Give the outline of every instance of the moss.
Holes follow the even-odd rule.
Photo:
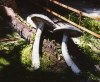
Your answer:
[[[86,17],[81,17],[81,22],[80,19],[79,15],[78,15],[74,13],[69,13],[69,14],[68,18],[72,21],[78,24],[79,24],[79,20],[80,21],[80,25],[87,28],[88,29],[99,34],[100,33],[99,29],[100,31],[100,22],[90,18]],[[65,17],[66,17],[66,16],[65,15]]]
[[[97,77],[90,72],[88,70],[87,74],[89,78],[90,79],[94,80],[98,80],[100,78],[98,77]]]
[[[0,51],[4,51],[6,54],[11,53],[9,52],[13,50],[15,45],[17,44],[15,43],[11,43],[1,42],[0,45]]]
[[[41,61],[41,70],[45,71],[48,70],[49,70],[49,66],[53,64],[53,61],[51,60],[49,55],[47,55],[44,51],[44,53],[40,61]]]
[[[0,58],[0,64],[7,65],[11,64],[6,60],[4,58]]]
[[[95,60],[99,61],[100,59],[100,57],[97,55],[100,54],[100,43],[99,39],[98,39],[92,35],[88,34],[90,33],[84,32],[84,35],[77,39],[81,40],[80,41],[79,45],[84,51],[84,52],[89,54],[90,56],[89,57],[93,59],[94,60]],[[100,29],[100,22],[90,18],[86,17],[82,17],[81,24],[83,26],[94,32],[98,33],[99,35],[100,31],[99,32]],[[69,16],[70,20],[71,20],[78,24],[77,21],[80,21],[77,19],[79,19],[78,15],[77,17],[75,13],[70,13]]]
[[[92,31],[97,32],[95,33],[100,33],[99,29],[100,31],[100,22],[97,21],[86,17],[84,18],[83,18],[82,22],[82,26],[83,26],[91,30]]]
[[[100,40],[92,35],[86,32],[84,32],[83,37],[82,35],[79,39],[78,37],[78,44],[80,48],[84,51],[84,54],[85,52],[87,56],[95,65],[100,64],[100,55],[99,57],[100,51]],[[99,32],[100,28],[100,22],[90,18],[86,17],[82,17],[81,23],[81,27],[82,26],[96,33],[100,34],[100,30]],[[84,72],[87,73],[85,74],[89,76],[89,79],[93,79],[94,80],[98,79],[98,76],[95,71],[94,75],[93,73],[89,71],[87,72],[88,71]],[[79,21],[79,17],[74,14],[76,13],[70,13],[69,16],[70,20],[71,20],[76,23],[78,24],[77,20],[78,21]],[[91,70],[93,70],[92,67]]]
[[[27,67],[31,67],[31,63],[32,65],[31,60],[31,56],[32,44],[28,45],[27,45],[22,49],[21,54],[21,60],[22,64],[23,64]]]
[[[4,66],[10,65],[10,63],[6,60],[5,59],[0,57],[0,70],[3,69]]]
[[[74,13],[70,13],[69,15],[69,19],[74,22],[79,23],[79,19],[77,15]]]

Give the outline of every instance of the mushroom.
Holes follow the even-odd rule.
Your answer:
[[[52,27],[56,27],[54,23],[51,19],[44,15],[40,14],[31,14],[33,15],[29,15],[27,18],[27,22],[33,27],[38,29],[37,30],[34,43],[33,45],[32,56],[32,65],[36,71],[40,66],[40,63],[39,54],[40,40],[42,32],[44,27],[44,23],[51,25]]]
[[[37,28],[36,21],[42,20],[42,22],[43,22],[51,26],[55,27],[55,23],[48,17],[44,15],[40,14],[32,14],[28,16],[26,20],[28,24],[29,23],[32,27]],[[37,19],[38,20],[36,20],[36,19]],[[34,20],[35,20],[35,21],[34,22]]]
[[[57,28],[54,29],[54,32],[60,31],[58,32],[63,32],[63,37],[61,47],[62,51],[62,55],[65,61],[70,68],[71,66],[72,71],[76,74],[80,74],[81,71],[73,61],[70,56],[68,52],[67,46],[68,38],[69,36],[69,38],[74,37],[78,37],[82,35],[82,31],[81,31],[77,28],[76,28],[73,26],[63,22],[58,22],[56,25]]]

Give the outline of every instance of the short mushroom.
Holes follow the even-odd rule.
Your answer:
[[[44,27],[44,23],[46,23],[50,25],[54,28],[55,26],[54,22],[49,18],[47,16],[40,14],[31,14],[33,15],[29,15],[27,18],[27,22],[33,27],[38,29],[37,30],[34,43],[33,45],[32,56],[32,65],[36,71],[40,66],[40,61],[39,56],[39,52],[40,40],[42,32]]]
[[[73,61],[70,56],[68,52],[67,46],[68,36],[69,38],[72,37],[78,37],[82,35],[82,31],[75,27],[66,23],[62,22],[58,22],[56,25],[57,27],[58,28],[54,29],[54,33],[55,32],[59,31],[57,32],[63,32],[63,37],[61,46],[63,47],[61,47],[62,51],[62,55],[65,60],[65,61],[70,68],[71,66],[72,71],[76,74],[79,74],[81,71]]]

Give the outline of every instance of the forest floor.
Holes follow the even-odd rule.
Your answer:
[[[68,43],[69,51],[69,52],[73,57],[73,58],[78,65],[81,70],[82,70],[83,74],[84,75],[79,76],[75,75],[65,63],[62,57],[61,58],[59,61],[56,57],[57,56],[53,56],[53,60],[56,60],[54,61],[48,61],[50,60],[47,55],[46,57],[44,54],[42,61],[41,59],[42,64],[41,62],[42,65],[40,69],[36,71],[33,70],[30,64],[31,61],[29,55],[30,52],[31,48],[29,44],[16,33],[17,32],[12,31],[12,29],[8,29],[10,28],[4,24],[3,26],[1,25],[0,27],[3,27],[3,28],[4,29],[0,28],[0,82],[99,82],[100,80],[100,71],[97,70],[95,66],[97,65],[97,67],[99,66],[100,62],[100,41],[99,39],[91,38],[91,36],[87,37],[89,35],[87,34],[83,34],[85,35],[80,38],[76,39],[75,38],[73,43],[72,39],[70,39]],[[16,3],[18,3],[18,7],[20,10],[20,14],[25,20],[27,16],[33,13],[38,13],[47,14],[35,7],[31,5],[29,4],[31,3],[25,3],[20,1]],[[89,46],[86,46],[90,43],[96,46],[96,51],[92,50],[93,49]],[[47,46],[50,45],[52,45],[52,43],[48,42]],[[23,52],[26,55],[22,55]],[[81,43],[79,43],[77,42],[81,41]],[[75,44],[74,42],[75,42],[77,43]],[[29,52],[26,51],[29,50]],[[21,58],[24,57],[24,59]]]

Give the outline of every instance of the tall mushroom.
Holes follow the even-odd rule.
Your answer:
[[[54,23],[51,19],[44,15],[40,14],[31,14],[33,15],[29,15],[27,18],[27,22],[33,27],[38,29],[37,30],[34,43],[33,45],[32,56],[32,65],[36,71],[40,66],[40,61],[39,56],[39,52],[40,40],[42,32],[44,27],[44,23],[46,23],[52,26],[52,27],[56,27]]]
[[[63,37],[61,47],[62,51],[62,55],[65,60],[65,61],[70,68],[71,66],[72,71],[76,74],[79,74],[81,71],[73,61],[70,56],[68,52],[67,46],[68,38],[69,36],[69,38],[74,37],[78,37],[82,35],[82,31],[81,31],[73,26],[70,25],[66,23],[62,22],[59,22],[55,25],[58,27],[54,29],[54,33],[56,31],[63,32]]]

